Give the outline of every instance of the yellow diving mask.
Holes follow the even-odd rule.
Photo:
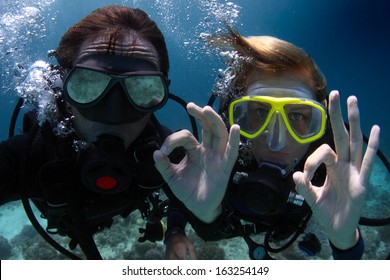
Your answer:
[[[322,137],[325,132],[327,115],[325,107],[318,102],[306,98],[288,97],[254,96],[245,96],[231,102],[229,110],[229,119],[230,125],[237,124],[240,126],[240,134],[245,137],[252,139],[262,134],[269,133],[277,128],[278,134],[283,136],[284,126],[291,136],[299,143],[303,144],[315,141]]]

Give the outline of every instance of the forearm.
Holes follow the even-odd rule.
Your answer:
[[[172,197],[171,201],[170,199],[170,204],[168,213],[167,218],[167,227],[164,238],[164,243],[167,244],[168,240],[174,235],[178,233],[181,234],[186,235],[185,230],[187,224],[187,220],[183,212],[177,202],[175,202],[175,198]]]
[[[347,250],[357,244],[359,240],[360,236],[359,230],[357,229],[356,229],[349,234],[344,236],[340,236],[329,237],[330,242],[337,248],[341,250]]]

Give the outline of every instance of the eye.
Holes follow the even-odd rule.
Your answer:
[[[305,118],[303,114],[295,112],[291,113],[289,113],[288,116],[289,120],[292,121],[301,121],[305,119],[303,118]]]
[[[257,108],[256,111],[256,115],[260,118],[266,118],[269,112],[269,109],[263,108]]]

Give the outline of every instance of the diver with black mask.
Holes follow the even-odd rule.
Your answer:
[[[218,114],[210,106],[200,107],[190,102],[186,108],[202,126],[202,143],[198,142],[188,131],[179,131],[167,137],[160,150],[153,153],[157,168],[165,179],[173,193],[182,203],[182,209],[192,226],[201,238],[214,241],[240,236],[247,242],[251,259],[272,259],[291,245],[305,230],[309,219],[313,216],[327,237],[334,259],[361,259],[364,251],[363,237],[358,226],[361,211],[368,188],[368,182],[379,143],[380,128],[373,125],[366,151],[363,156],[363,139],[360,126],[357,98],[353,96],[348,98],[349,133],[345,127],[341,113],[339,92],[333,91],[327,96],[325,78],[316,64],[306,52],[290,43],[270,36],[244,37],[228,27],[228,33],[211,36],[209,42],[217,46],[225,63],[228,67],[219,77],[210,105],[216,97],[220,97]],[[321,245],[314,235],[307,233],[297,246],[312,256],[319,252]],[[186,157],[178,164],[171,163],[167,157],[177,146],[186,149]],[[260,238],[255,241],[253,235]]]
[[[166,184],[154,166],[153,153],[171,132],[159,122],[153,113],[164,106],[168,99],[169,91],[168,71],[169,67],[168,53],[163,35],[153,20],[142,10],[113,5],[97,9],[71,27],[63,36],[55,53],[59,66],[47,66],[51,72],[47,79],[53,104],[44,99],[41,104],[38,95],[24,98],[26,103],[31,102],[32,110],[24,115],[24,134],[14,136],[0,143],[0,204],[21,199],[34,226],[47,241],[62,253],[73,259],[80,258],[54,241],[47,233],[65,235],[71,237],[70,250],[79,245],[87,259],[102,259],[99,249],[93,238],[93,234],[111,226],[114,216],[126,217],[137,209],[146,221],[146,227],[140,230],[139,242],[161,240],[165,234],[161,220],[167,213],[167,202],[159,198],[160,191]],[[46,231],[42,229],[32,213],[29,200],[35,204],[47,221]],[[171,159],[178,162],[184,155],[178,150]],[[192,245],[188,240],[181,240],[190,250]],[[50,114],[44,111],[50,105]]]
[[[93,127],[94,131],[89,131],[85,138],[90,140],[91,145],[86,149],[80,149],[78,156],[78,162],[81,166],[81,173],[83,182],[86,187],[96,191],[117,193],[125,190],[131,183],[132,172],[134,168],[130,161],[131,155],[125,155],[131,139],[125,135],[126,131],[134,130],[134,128],[129,129],[125,127],[138,122],[143,122],[153,112],[163,107],[168,98],[168,80],[152,63],[138,58],[107,55],[88,55],[77,63],[66,75],[64,81],[64,92],[65,100],[70,104],[72,112],[76,117],[76,131],[81,135],[86,132],[79,131],[82,126],[87,125]],[[156,149],[160,145],[156,142],[152,148]]]

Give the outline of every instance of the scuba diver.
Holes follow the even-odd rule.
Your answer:
[[[154,166],[153,152],[158,149],[167,135],[171,133],[166,127],[160,124],[153,113],[164,106],[170,94],[168,75],[169,65],[168,54],[164,37],[154,21],[142,10],[113,5],[97,9],[72,26],[63,36],[55,53],[59,66],[53,66],[51,70],[59,79],[48,79],[55,108],[50,116],[41,117],[38,109],[25,113],[23,127],[25,132],[0,143],[0,205],[21,199],[33,224],[44,238],[57,249],[71,259],[80,258],[58,244],[47,233],[69,236],[71,249],[79,245],[87,259],[102,259],[99,250],[93,239],[93,234],[111,226],[114,216],[120,215],[126,217],[135,210],[139,210],[146,222],[146,228],[139,231],[143,234],[138,241],[161,240],[164,234],[161,218],[167,214],[167,202],[159,200],[159,190],[167,185]],[[46,231],[40,228],[32,213],[29,200],[33,202],[47,221]],[[178,150],[171,159],[178,162],[185,155]]]
[[[316,64],[306,52],[290,43],[270,36],[244,37],[228,26],[228,33],[211,36],[209,41],[221,51],[223,62],[229,66],[220,76],[208,106],[202,108],[192,103],[188,103],[187,110],[202,126],[202,140],[201,144],[189,131],[182,130],[167,137],[160,150],[153,153],[157,168],[170,187],[171,191],[181,202],[180,209],[200,237],[212,241],[241,236],[248,243],[250,259],[273,259],[272,253],[278,253],[290,246],[305,229],[306,224],[313,215],[328,238],[334,259],[360,259],[364,251],[364,243],[358,224],[368,188],[368,183],[379,144],[380,128],[375,124],[372,128],[366,151],[363,157],[363,142],[357,98],[353,96],[348,98],[349,132],[345,127],[341,113],[339,92],[334,90],[327,96],[325,78]],[[315,236],[307,234],[298,246],[313,256],[322,246]],[[186,149],[186,156],[179,164],[173,163],[167,157],[177,146]],[[219,115],[211,107],[216,96],[220,96]],[[265,234],[260,244],[250,237],[254,234]]]

